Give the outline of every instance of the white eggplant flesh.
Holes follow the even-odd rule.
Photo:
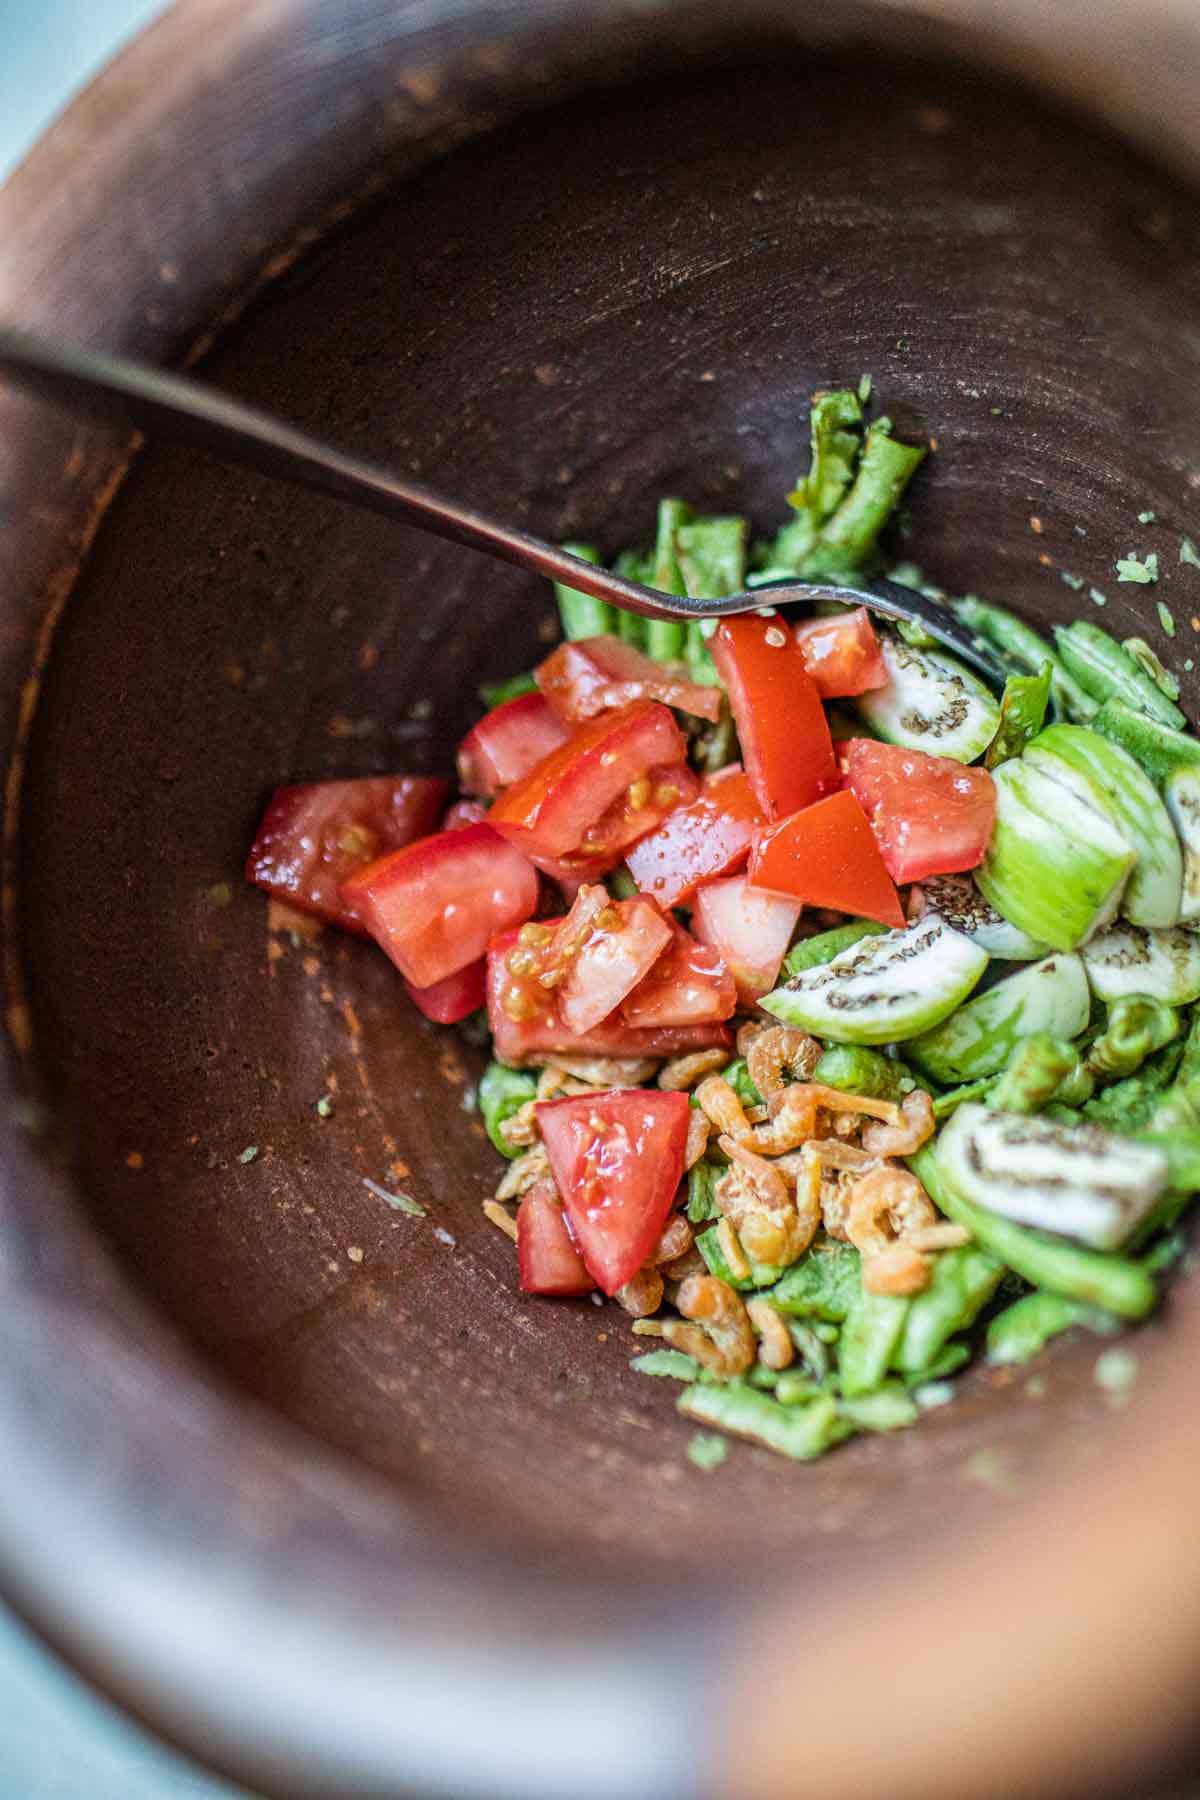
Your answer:
[[[909,928],[863,938],[827,963],[807,969],[762,999],[761,1006],[783,1022],[835,1043],[879,1044],[906,1041],[941,1021],[965,999],[980,978],[988,961],[985,951],[930,912]]]
[[[953,1115],[938,1139],[937,1160],[951,1186],[969,1200],[996,1214],[1073,1239],[1100,1251],[1119,1249],[1156,1204],[1168,1182],[1168,1161],[1159,1149],[1112,1134],[1095,1125],[1060,1125],[1044,1118],[995,1111],[977,1103],[965,1103]]]
[[[1094,937],[1080,952],[1092,991],[1107,1004],[1132,995],[1154,999],[1170,1006],[1182,1006],[1200,997],[1200,939],[1195,932],[1176,927],[1153,932],[1121,921]]]

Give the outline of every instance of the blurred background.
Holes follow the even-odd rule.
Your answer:
[[[53,1659],[0,1603],[0,1800],[238,1800],[243,1792],[210,1780],[194,1767],[146,1738]],[[128,38],[164,9],[162,0],[0,0],[0,182],[5,178],[67,101]]]

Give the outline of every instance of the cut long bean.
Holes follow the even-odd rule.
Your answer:
[[[556,582],[554,586],[564,636],[571,641],[614,632],[616,628],[616,610],[605,602]],[[566,543],[562,548],[585,561],[598,565],[602,559],[594,546],[577,543]]]

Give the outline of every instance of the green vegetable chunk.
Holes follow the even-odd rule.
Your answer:
[[[725,1258],[715,1228],[698,1234],[695,1242],[710,1272],[738,1291],[749,1291],[767,1288],[778,1282],[784,1273],[784,1268],[773,1265],[761,1265],[747,1255],[751,1273],[750,1278],[741,1278],[734,1275]]]
[[[988,1076],[950,1089],[934,1098],[933,1109],[935,1118],[940,1120],[949,1116],[963,1104],[986,1099],[998,1080],[999,1076]]]
[[[994,1364],[1018,1364],[1028,1362],[1053,1338],[1075,1325],[1088,1325],[1093,1330],[1112,1331],[1118,1328],[1118,1321],[1093,1307],[1058,1293],[1039,1290],[1022,1297],[993,1318],[987,1329],[987,1359]]]
[[[1137,1263],[1118,1256],[1097,1253],[1004,1218],[963,1197],[940,1167],[938,1153],[929,1146],[908,1160],[941,1211],[971,1230],[977,1244],[1036,1286],[1040,1286],[1129,1319],[1147,1315],[1156,1304],[1157,1292],[1153,1278]]]
[[[1006,1066],[1019,1040],[1044,1032],[1067,1040],[1078,1034],[1089,1021],[1090,997],[1083,962],[1075,955],[1056,955],[1026,967],[966,1002],[936,1027],[907,1042],[905,1057],[936,1081],[947,1085],[995,1074]]]
[[[849,1245],[832,1243],[811,1248],[774,1286],[767,1297],[777,1310],[793,1318],[814,1318],[836,1324],[843,1322],[860,1290],[860,1257],[858,1251]]]
[[[989,1091],[986,1103],[997,1110],[1030,1115],[1035,1114],[1056,1099],[1075,1106],[1089,1098],[1093,1090],[1093,1081],[1072,1043],[1046,1032],[1039,1032],[1018,1042],[1003,1071]]]
[[[812,1460],[852,1433],[852,1426],[840,1416],[833,1396],[821,1396],[804,1405],[784,1405],[768,1395],[743,1386],[700,1384],[685,1389],[677,1401],[678,1409],[689,1418],[753,1440],[794,1460]]]
[[[1091,1044],[1087,1059],[1087,1067],[1099,1080],[1112,1080],[1130,1076],[1153,1054],[1175,1039],[1182,1028],[1179,1014],[1173,1007],[1151,998],[1135,995],[1119,999],[1110,1006],[1104,1033]]]
[[[1094,804],[1097,796],[1110,822],[1138,854],[1122,896],[1121,911],[1135,924],[1159,928],[1174,924],[1179,915],[1183,871],[1180,847],[1169,813],[1149,778],[1130,754],[1095,731],[1068,724],[1052,726],[1041,732],[1025,753],[1025,762],[1069,787],[1084,805]]]
[[[905,1041],[937,1024],[956,1008],[977,982],[987,963],[986,953],[934,914],[928,913],[915,925],[864,939],[822,965],[802,972],[763,998],[760,1005],[783,1022],[839,1043],[874,1044]]]
[[[838,1346],[838,1365],[841,1388],[844,1395],[850,1398],[868,1393],[879,1386],[888,1368],[905,1326],[910,1300],[904,1296],[871,1293],[860,1281],[860,1287],[847,1315]]]
[[[688,1191],[687,1216],[691,1223],[698,1224],[721,1217],[720,1211],[713,1194],[713,1187],[724,1171],[705,1159],[701,1159],[688,1173]]]
[[[696,1380],[702,1373],[701,1365],[694,1358],[673,1348],[663,1348],[633,1356],[630,1360],[630,1369],[649,1376],[667,1378],[688,1382]]]
[[[1134,657],[1101,628],[1088,620],[1077,620],[1067,626],[1056,627],[1055,636],[1061,660],[1067,669],[1094,699],[1102,703],[1114,698],[1134,707],[1166,726],[1177,729],[1186,725],[1185,715],[1162,692]]]
[[[985,602],[974,596],[966,596],[952,603],[958,619],[1012,665],[1036,676],[1047,661],[1051,664],[1051,695],[1057,709],[1072,719],[1085,721],[1097,711],[1097,703],[1066,669],[1049,642],[1007,609]]]
[[[524,1147],[510,1145],[501,1133],[500,1126],[537,1095],[537,1078],[528,1072],[515,1070],[498,1061],[491,1061],[479,1084],[477,1095],[480,1114],[492,1144],[501,1154],[512,1159],[524,1154]]]
[[[1008,919],[1031,935],[1064,952],[1076,948],[1113,915],[1137,855],[1132,845],[1110,822],[1098,791],[1091,805],[1022,759],[1003,764],[994,771],[997,811],[992,839],[975,879],[986,898]]]
[[[921,650],[885,634],[880,636],[880,647],[889,677],[888,685],[857,696],[854,706],[879,737],[892,744],[970,763],[982,754],[994,738],[1000,719],[1000,708],[988,687],[947,652]]]
[[[833,1045],[824,1052],[814,1070],[812,1080],[842,1092],[858,1094],[900,1102],[916,1085],[915,1080],[903,1063],[863,1046]]]
[[[929,1285],[910,1300],[901,1336],[893,1354],[893,1364],[904,1376],[914,1375],[932,1365],[951,1337],[970,1326],[999,1283],[1004,1273],[1002,1262],[975,1243],[943,1251],[934,1259]]]
[[[887,422],[879,419],[869,427],[851,490],[820,530],[818,540],[805,559],[805,573],[815,577],[858,571],[871,559],[879,536],[928,450],[926,446],[910,446],[893,439]]]
[[[842,1398],[837,1404],[839,1417],[857,1430],[888,1431],[904,1428],[916,1422],[921,1410],[904,1385],[896,1382],[887,1382],[873,1391],[856,1398]]]
[[[564,636],[571,641],[615,632],[617,624],[616,610],[607,603],[556,582],[554,586]],[[600,554],[594,546],[577,543],[566,543],[561,548],[580,559],[596,565],[601,563]]]
[[[1048,659],[1037,674],[1009,675],[1001,701],[1000,719],[995,736],[985,755],[985,767],[992,769],[1005,760],[1018,756],[1042,728],[1049,701],[1053,670],[1053,663]]]
[[[1122,701],[1111,699],[1102,706],[1092,722],[1095,729],[1128,751],[1157,785],[1161,786],[1175,770],[1200,764],[1200,741],[1162,724]]]
[[[488,683],[481,684],[478,691],[482,702],[489,711],[510,700],[536,690],[538,684],[531,673],[522,673],[501,682],[492,684]]]
[[[865,937],[882,934],[887,928],[874,921],[857,920],[800,940],[788,953],[784,962],[785,971],[790,976],[798,975],[810,968],[821,966]]]
[[[1168,1184],[1167,1160],[1156,1148],[1090,1124],[1063,1126],[1050,1119],[998,1112],[980,1105],[966,1105],[956,1113],[937,1140],[938,1167],[958,1193],[991,1213],[1070,1237],[1099,1250],[1113,1250],[1123,1244],[1153,1208]]]

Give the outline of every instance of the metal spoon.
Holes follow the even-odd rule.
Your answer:
[[[1003,669],[945,607],[895,582],[879,579],[861,587],[834,581],[773,580],[734,595],[704,600],[663,594],[578,558],[552,544],[483,515],[472,508],[337,449],[215,389],[148,364],[9,329],[0,329],[0,370],[16,382],[61,405],[155,430],[273,476],[405,521],[650,619],[702,619],[751,612],[766,606],[831,601],[862,605],[889,619],[915,622],[999,687],[1004,683]]]

